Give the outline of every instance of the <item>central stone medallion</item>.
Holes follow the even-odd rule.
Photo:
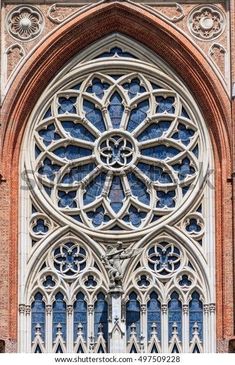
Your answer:
[[[111,169],[117,171],[129,168],[131,164],[135,162],[137,155],[137,147],[135,142],[133,138],[129,133],[118,130],[118,131],[112,130],[114,131],[107,132],[102,135],[97,142],[96,149],[96,156],[100,164],[102,164],[105,168],[109,170]]]

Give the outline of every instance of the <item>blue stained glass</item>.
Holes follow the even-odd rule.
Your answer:
[[[162,216],[158,215],[154,215],[151,221],[151,223],[156,221],[160,219]]]
[[[180,266],[179,254],[180,254],[178,248],[174,247],[175,248],[169,247],[167,243],[163,242],[159,246],[155,246],[154,251],[149,250],[148,255],[148,261],[149,266],[152,270],[157,271],[162,275],[166,275],[175,270]]]
[[[31,318],[32,338],[32,342],[35,336],[35,328],[37,324],[39,324],[41,328],[40,331],[42,335],[42,339],[45,340],[45,303],[44,303],[42,294],[39,292],[37,292],[34,297],[34,300],[31,306]]]
[[[126,323],[127,335],[127,339],[129,339],[131,330],[131,325],[134,323],[136,325],[136,329],[137,337],[141,336],[140,335],[140,305],[137,299],[137,295],[135,292],[131,292],[129,296],[129,300],[126,305]]]
[[[102,113],[99,109],[95,107],[95,104],[89,101],[85,100],[84,99],[83,106],[85,113],[86,118],[101,132],[104,132],[106,128],[105,127],[104,121],[103,118]]]
[[[187,275],[183,275],[181,280],[179,281],[179,285],[182,286],[189,286],[193,283],[188,279],[188,276]]]
[[[146,217],[147,213],[142,211],[139,211],[138,209],[131,205],[129,209],[128,213],[123,219],[124,221],[130,223],[134,226],[137,227],[141,224],[142,220]]]
[[[137,167],[147,176],[149,177],[151,181],[158,181],[163,184],[167,184],[172,182],[172,180],[169,174],[163,171],[163,169],[159,167],[153,165],[149,165],[145,163],[138,163]]]
[[[60,199],[59,198],[58,206],[61,208],[76,208],[77,206],[77,204],[75,200],[76,196],[76,191],[64,192],[66,191],[58,191],[58,195]]]
[[[35,158],[36,158],[41,154],[41,150],[39,149],[37,145],[35,145]]]
[[[190,118],[187,112],[184,107],[182,107],[181,116],[185,118],[190,119]]]
[[[157,208],[163,208],[168,207],[166,208],[171,208],[175,207],[175,202],[174,197],[175,199],[176,194],[174,190],[172,190],[165,193],[164,191],[157,191],[157,196],[159,200],[158,200],[157,204]]]
[[[176,321],[178,334],[180,341],[182,338],[182,304],[179,299],[179,296],[177,292],[173,292],[171,295],[171,299],[169,303],[168,304],[168,332],[169,340],[171,339],[172,335],[173,325]]]
[[[147,113],[149,109],[149,101],[147,100],[143,100],[145,101],[140,102],[135,109],[132,110],[129,119],[127,129],[130,133],[131,132],[141,123],[142,123],[147,116]]]
[[[49,108],[45,114],[43,118],[44,119],[48,118],[52,116],[51,109],[51,107],[49,107]]]
[[[127,175],[131,191],[134,196],[137,197],[138,200],[143,203],[149,205],[150,201],[150,197],[148,191],[147,193],[147,188],[145,184],[138,178],[132,173],[128,173]]]
[[[57,331],[57,327],[59,322],[62,328],[63,339],[66,340],[66,333],[67,319],[66,308],[66,304],[64,300],[64,297],[62,293],[58,292],[55,297],[55,300],[53,304],[53,319],[52,317],[53,325],[53,340],[55,340]]]
[[[38,219],[35,226],[33,227],[33,231],[36,233],[43,234],[47,233],[49,228],[48,228],[47,224],[46,226],[43,219]]]
[[[71,137],[80,139],[93,142],[95,141],[95,137],[91,134],[89,130],[82,125],[80,124],[75,123],[72,121],[61,121],[61,123],[66,132],[68,132],[69,133]]]
[[[74,214],[76,215],[70,215],[70,217],[79,222],[82,222],[80,215]]]
[[[150,284],[149,279],[148,281],[146,275],[141,275],[140,279],[137,283],[138,286],[143,287],[148,287]]]
[[[145,148],[141,150],[141,151],[144,156],[148,156],[162,160],[166,160],[165,159],[174,157],[181,152],[180,151],[180,150],[174,147],[168,147],[164,145],[157,145],[159,146]]]
[[[32,214],[39,212],[38,211],[32,204]]]
[[[51,275],[47,275],[49,276],[46,276],[46,280],[44,281],[43,282],[43,286],[47,288],[50,287],[51,287],[51,288],[55,286],[55,284],[56,284],[54,280],[53,280]]]
[[[93,275],[89,275],[86,281],[85,282],[85,286],[91,288],[95,287],[96,285],[97,287],[97,283],[94,279],[94,276]]]
[[[192,338],[193,334],[193,329],[195,322],[197,322],[198,330],[200,339],[203,340],[203,305],[200,299],[200,297],[199,293],[195,291],[192,295],[192,299],[189,304],[189,313],[190,339]]]
[[[191,233],[195,232],[196,233],[201,231],[201,229],[200,224],[199,226],[196,219],[190,219],[189,224],[186,226],[186,230]]]
[[[100,324],[104,327],[102,329],[103,335],[106,341],[108,340],[108,305],[106,301],[105,302],[105,297],[103,293],[99,293],[97,296],[97,301],[95,302],[94,309],[94,330],[95,338],[96,340],[99,330],[99,326]]]
[[[152,85],[153,90],[158,89],[162,89],[162,87],[156,84],[151,82],[151,87]]]
[[[190,162],[189,158],[184,158],[181,164],[177,164],[173,165],[174,170],[178,172],[178,175],[180,180],[184,180],[187,176],[188,175],[193,175],[195,173],[195,169],[191,166],[190,167]]]
[[[122,117],[124,111],[124,107],[122,103],[122,99],[120,95],[116,92],[111,96],[110,101],[108,108],[109,113],[113,128],[119,128],[121,123]]]
[[[76,97],[72,97],[68,98],[64,97],[60,97],[58,101],[59,101],[59,105],[60,105],[58,109],[58,113],[60,114],[69,113],[76,113],[76,108],[74,104],[76,103]]]
[[[51,195],[51,191],[52,189],[51,188],[44,185],[43,186],[44,188],[46,193],[50,196]]]
[[[111,77],[115,80],[117,80],[121,77],[124,76],[120,74],[118,75],[108,75]]]
[[[77,167],[71,169],[69,173],[65,174],[63,178],[62,179],[62,183],[65,184],[71,184],[75,182],[79,182],[80,181],[92,171],[95,169],[95,164],[87,164],[85,165],[81,165]]]
[[[183,124],[179,123],[178,128],[178,132],[174,133],[175,134],[171,137],[174,139],[179,140],[184,144],[187,145],[189,144],[191,139],[195,132],[192,129],[188,128]]]
[[[86,251],[81,247],[76,246],[73,242],[66,242],[68,243],[64,244],[62,250],[59,246],[54,252],[54,267],[55,267],[57,271],[62,272],[67,275],[73,275],[78,272],[83,270],[86,266]]]
[[[200,213],[202,213],[202,205],[199,205],[196,211]]]
[[[52,162],[49,158],[45,158],[45,160],[43,162],[43,166],[39,168],[38,172],[39,172],[40,175],[48,176],[46,177],[50,180],[54,180],[56,172],[58,172],[61,166],[52,163]]]
[[[52,122],[52,124],[49,124],[46,129],[42,129],[38,132],[41,138],[42,136],[43,140],[43,141],[46,146],[48,146],[51,142],[55,140],[59,140],[61,138],[59,134],[55,132],[55,126]]]
[[[153,123],[146,128],[138,137],[137,139],[142,142],[143,141],[159,138],[163,135],[164,132],[168,130],[171,124],[171,122],[169,121],[160,121],[157,123]]]
[[[198,158],[199,156],[199,150],[198,145],[196,145],[192,152],[193,152],[196,157]]]
[[[131,99],[140,94],[146,91],[146,89],[140,84],[140,80],[136,78],[132,80],[130,81],[132,82],[123,84],[123,88],[126,90],[128,90],[128,95],[130,98]]]
[[[111,186],[110,191],[108,196],[110,201],[110,204],[115,213],[118,213],[121,208],[122,208],[123,204],[123,200],[125,196],[124,194],[121,180],[119,176],[114,176]]]
[[[100,226],[103,223],[105,223],[109,221],[110,219],[108,215],[106,214],[105,213],[103,206],[100,206],[94,211],[87,212],[87,214],[88,218],[92,219],[92,224],[96,227]]]
[[[129,58],[137,58],[134,55],[128,52],[122,50],[122,49],[118,47],[114,47],[110,49],[110,51],[103,52],[103,53],[96,57],[96,58],[113,57],[115,56]]]
[[[158,301],[158,296],[156,292],[152,292],[150,295],[150,299],[147,304],[147,327],[148,335],[148,339],[149,341],[151,337],[152,327],[153,323],[155,323],[157,328],[157,335],[160,340],[161,338],[161,304],[159,300]]]
[[[175,100],[174,97],[168,97],[164,98],[163,96],[158,96],[157,95],[156,100],[158,104],[158,105],[156,109],[156,113],[165,113],[165,112],[170,114],[174,114],[175,110],[174,104],[173,106]]]
[[[183,196],[186,195],[187,192],[189,191],[190,185],[182,187],[182,192]]]
[[[85,195],[84,193],[83,200],[85,205],[90,203],[94,201],[98,196],[100,196],[103,189],[104,183],[105,183],[106,175],[105,173],[101,173],[93,180],[87,185]]]
[[[88,156],[92,154],[92,150],[86,148],[73,145],[70,145],[66,147],[59,147],[54,150],[53,151],[54,154],[61,158],[65,158],[69,160],[72,160]]]
[[[85,300],[84,294],[81,292],[79,292],[76,297],[76,300],[73,307],[74,311],[74,326],[73,324],[74,330],[74,341],[76,341],[78,329],[78,325],[81,323],[83,327],[82,332],[83,330],[84,339],[86,342],[87,332],[87,304]]]
[[[80,90],[81,84],[82,83],[79,83],[71,87],[71,89],[78,90]]]
[[[89,93],[94,94],[99,98],[102,99],[104,95],[104,91],[108,89],[110,85],[107,83],[103,82],[102,83],[100,79],[96,78],[92,80],[92,85],[88,87],[86,91]]]

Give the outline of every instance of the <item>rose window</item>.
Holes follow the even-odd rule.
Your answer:
[[[156,224],[178,209],[192,192],[200,173],[201,140],[194,114],[183,97],[168,82],[158,77],[153,78],[141,73],[131,73],[124,70],[114,73],[106,69],[106,71],[81,77],[60,87],[44,108],[35,128],[34,137],[34,156],[36,177],[44,196],[61,215],[73,221],[76,225],[104,231],[128,231]]]

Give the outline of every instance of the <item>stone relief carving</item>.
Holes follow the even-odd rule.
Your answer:
[[[104,3],[108,1],[107,0],[92,2],[85,2],[78,4],[74,2],[68,3],[56,3],[49,7],[47,14],[48,19],[55,24],[60,24],[64,22],[72,16],[81,12],[89,7],[95,6],[100,3]],[[183,8],[180,4],[174,3],[176,4],[171,4],[163,5],[162,3],[156,4],[155,2],[151,2],[144,3],[140,1],[137,1],[136,4],[153,12],[161,15],[168,20],[174,23],[176,23],[183,19],[185,15]],[[169,8],[171,9],[171,16],[167,15]],[[173,8],[175,8],[175,11],[172,11]]]
[[[225,75],[225,60],[226,50],[221,44],[217,43],[213,43],[209,50],[209,55],[211,58],[219,68],[223,75]]]
[[[183,19],[185,17],[185,13],[183,8],[182,5],[178,4],[179,3],[171,4],[169,3],[165,5],[162,4],[164,3],[154,4],[154,5],[149,3],[145,4],[143,3],[142,5],[150,10],[152,10],[156,13],[161,15],[166,19],[171,22],[176,23]]]
[[[25,56],[25,52],[23,48],[20,44],[16,43],[14,43],[6,49],[5,54],[6,60],[7,74],[7,78],[10,77],[11,73],[13,72],[15,68],[23,57]]]
[[[28,41],[36,37],[40,34],[43,29],[44,21],[43,17],[40,11],[36,8],[32,6],[26,5],[28,6],[18,6],[13,9],[8,15],[7,20],[7,28],[9,32],[13,37],[21,40],[22,41]]]
[[[225,17],[223,13],[217,7],[213,6],[201,6],[193,9],[189,16],[188,26],[191,33],[196,37],[205,40],[209,40],[213,39],[217,37],[224,31],[225,23]]]
[[[44,24],[44,20],[42,15],[40,11],[35,7],[27,5],[28,6],[17,6],[8,14],[7,19],[7,27],[8,31],[13,37],[22,41],[28,41],[36,37],[40,34],[43,29]]]
[[[56,3],[50,6],[47,13],[47,16],[50,21],[55,24],[60,24],[67,20],[70,16],[83,10],[91,5],[93,5],[93,3],[84,1],[84,3],[80,4],[74,2],[68,3]]]
[[[108,272],[109,277],[110,281],[110,289],[119,288],[122,286],[123,270],[121,265],[123,260],[129,259],[139,254],[143,249],[124,249],[122,243],[123,242],[118,241],[116,246],[108,246],[106,254],[101,257],[103,263]]]

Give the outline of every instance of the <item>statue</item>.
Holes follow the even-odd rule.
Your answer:
[[[103,263],[108,272],[109,277],[110,281],[110,289],[118,288],[121,289],[122,287],[122,282],[123,274],[121,265],[123,260],[132,258],[133,257],[140,253],[143,249],[124,249],[121,241],[118,241],[116,246],[108,246],[107,249],[107,253],[101,257]]]

